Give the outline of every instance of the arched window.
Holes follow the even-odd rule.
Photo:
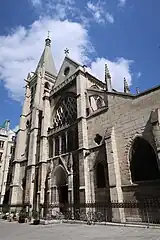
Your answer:
[[[64,153],[66,153],[66,135],[64,131],[61,136],[62,145],[61,148],[62,148],[61,151],[62,155]]]
[[[53,157],[53,141],[50,137],[49,142],[49,158]]]
[[[58,107],[56,111],[55,116],[53,120],[53,126],[54,128],[61,127],[64,125],[69,125],[73,123],[77,118],[77,104],[76,97],[69,96],[65,96],[67,97],[63,98]]]
[[[98,163],[96,167],[96,176],[97,184],[97,188],[105,188],[106,187],[105,174],[104,167],[102,163]]]
[[[156,155],[152,146],[144,139],[140,137],[137,137],[134,141],[131,149],[130,156],[130,165],[132,180],[133,182],[142,181],[146,181],[155,180],[160,178],[160,173],[158,168],[157,159]]]
[[[105,103],[104,100],[101,96],[97,95],[92,95],[94,96],[90,96],[89,101],[90,101],[90,105],[93,111],[95,111],[103,107],[104,105],[105,107]]]
[[[48,89],[50,88],[50,84],[47,82],[46,81],[44,86],[47,90]]]
[[[55,138],[55,156],[59,155],[60,150],[59,145],[59,137],[57,135]]]
[[[100,98],[98,98],[97,101],[97,109],[99,109],[103,107],[103,100]]]

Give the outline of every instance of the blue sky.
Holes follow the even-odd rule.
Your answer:
[[[44,40],[47,35],[47,31],[51,30],[52,45],[53,55],[58,69],[64,57],[64,50],[67,46],[70,50],[70,57],[80,62],[86,63],[94,75],[104,80],[104,65],[107,61],[111,72],[113,85],[117,90],[123,90],[123,77],[126,77],[130,85],[131,90],[134,94],[136,86],[142,91],[155,86],[159,84],[160,42],[160,31],[159,27],[160,17],[159,13],[160,5],[160,0],[110,0],[100,1],[94,0],[90,1],[84,0],[15,0],[7,0],[1,2],[0,15],[0,107],[1,111],[0,120],[0,124],[6,119],[11,119],[11,127],[14,128],[19,122],[24,92],[24,79],[28,73],[34,70],[39,59],[44,46]]]

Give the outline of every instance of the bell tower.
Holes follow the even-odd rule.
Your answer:
[[[48,96],[56,80],[57,73],[51,50],[51,40],[48,35],[45,41],[45,45],[44,49],[37,66],[35,72],[28,75],[26,82],[26,90],[22,113],[20,120],[20,127],[17,136],[16,152],[15,153],[14,167],[12,185],[12,189],[10,199],[10,204],[17,204],[30,203],[33,209],[35,198],[35,194],[37,194],[38,190],[37,184],[38,180],[38,173],[41,166],[41,147],[44,149],[43,145],[46,145],[45,152],[47,147],[47,130],[49,126],[49,119],[47,114],[45,114],[44,109],[47,105],[47,112],[50,113],[49,97],[45,98],[46,94]],[[45,121],[45,127],[43,126]]]

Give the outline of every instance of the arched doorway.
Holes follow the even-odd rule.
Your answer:
[[[153,148],[149,143],[148,141],[141,137],[137,137],[134,141],[130,152],[130,167],[132,179],[133,182],[146,181],[148,181],[160,179],[160,172],[158,167],[157,158],[157,157]]]
[[[56,186],[57,186],[59,202],[60,206],[60,211],[63,213],[65,210],[65,206],[68,202],[68,177],[66,172],[63,166],[61,165],[59,165],[56,169],[54,173],[54,181]]]

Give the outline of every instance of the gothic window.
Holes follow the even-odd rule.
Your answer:
[[[69,74],[70,70],[69,66],[68,68],[67,66],[64,71],[64,75],[67,76]]]
[[[0,148],[3,149],[4,147],[4,141],[0,141]]]
[[[53,157],[53,141],[50,137],[49,142],[49,158]]]
[[[54,128],[61,127],[64,125],[69,125],[71,124],[76,120],[77,116],[77,102],[75,97],[68,96],[64,98],[63,98],[58,108],[57,108],[55,116],[53,120],[53,126]]]
[[[97,188],[105,188],[106,187],[105,174],[104,167],[102,163],[98,163],[96,167],[96,176],[97,184]]]
[[[14,155],[15,150],[15,146],[11,146],[10,151],[11,156],[13,153]]]
[[[104,101],[102,97],[97,95],[93,95],[95,96],[90,96],[90,104],[93,111],[95,111],[101,108],[105,105]]]
[[[47,90],[48,89],[50,88],[50,84],[47,82],[46,81],[44,86]]]
[[[97,101],[97,109],[99,109],[103,107],[103,102],[101,98],[98,98]]]
[[[130,156],[130,165],[132,180],[133,182],[144,181],[148,181],[153,180],[160,179],[160,173],[158,168],[157,159],[156,155],[152,146],[144,139],[140,137],[137,137],[134,141],[131,149]]]
[[[59,137],[57,137],[59,136],[55,137],[55,156],[59,155],[59,149],[60,151],[59,142]]]
[[[95,144],[96,142],[99,146],[102,140],[102,136],[98,134],[96,134],[96,137],[94,138]]]
[[[73,133],[71,129],[69,131],[68,129],[67,136],[67,151],[69,152],[73,150],[74,148],[74,146]]]
[[[61,138],[62,144],[61,148],[62,146],[62,154],[65,153],[66,153],[66,136],[65,131],[63,134],[62,132]]]
[[[0,163],[2,161],[2,157],[3,153],[1,151],[0,153]]]

